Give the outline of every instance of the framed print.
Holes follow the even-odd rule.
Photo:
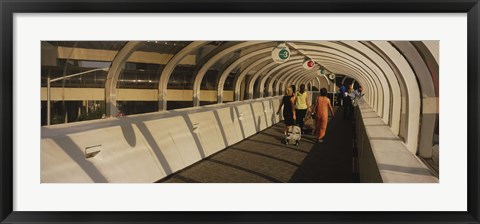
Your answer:
[[[1,123],[1,223],[139,223],[351,223],[374,222],[416,223],[420,222],[479,223],[478,100],[479,0],[455,1],[322,1],[177,1],[5,1],[1,1]]]

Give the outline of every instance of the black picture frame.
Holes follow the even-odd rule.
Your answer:
[[[413,0],[409,1],[387,0],[380,1],[374,0],[304,0],[300,1],[290,0],[227,1],[211,0],[145,0],[141,1],[129,0],[112,1],[108,0],[71,1],[63,0],[0,0],[1,13],[0,42],[1,55],[0,66],[2,72],[0,77],[1,89],[0,93],[1,151],[0,181],[1,193],[0,223],[231,223],[371,223],[479,223],[479,160],[478,146],[479,136],[478,131],[479,85],[479,21],[480,7],[479,0]],[[178,12],[183,13],[270,13],[281,12],[304,13],[314,12],[327,13],[467,13],[468,33],[468,144],[468,211],[464,212],[299,212],[104,212],[31,212],[13,211],[13,133],[13,85],[13,13],[82,13],[80,12],[99,13],[154,13]]]

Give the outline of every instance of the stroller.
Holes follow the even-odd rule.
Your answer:
[[[301,139],[301,130],[299,126],[293,125],[288,129],[287,136],[284,140],[284,142],[287,146],[289,144],[293,144],[297,146],[298,146]]]

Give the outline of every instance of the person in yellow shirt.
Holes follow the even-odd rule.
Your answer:
[[[307,112],[307,110],[310,114],[310,107],[309,103],[308,94],[306,90],[305,89],[305,85],[301,83],[299,91],[295,94],[295,108],[297,125],[301,128],[303,135],[304,131],[303,129],[304,123],[304,119]]]

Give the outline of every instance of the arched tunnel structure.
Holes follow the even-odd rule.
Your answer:
[[[355,115],[353,122],[352,170],[358,177],[357,182],[438,182],[439,146],[438,134],[439,116],[439,41],[290,41],[42,41],[42,104],[41,181],[45,183],[56,182],[154,182],[167,178],[228,148],[253,138],[257,134],[282,125],[283,116],[276,114],[287,86],[305,84],[312,102],[320,89],[326,88],[335,110],[343,108],[337,103],[339,87],[343,85],[357,89],[361,87],[364,95],[355,101]],[[271,55],[280,46],[288,48],[288,59],[280,62]],[[313,68],[306,69],[303,65],[307,59],[315,61]],[[323,146],[313,143],[311,151]],[[267,174],[257,170],[253,171],[260,176]],[[290,182],[288,177],[279,182]],[[341,113],[336,113],[334,117],[342,117]],[[303,164],[300,158],[297,165]]]

